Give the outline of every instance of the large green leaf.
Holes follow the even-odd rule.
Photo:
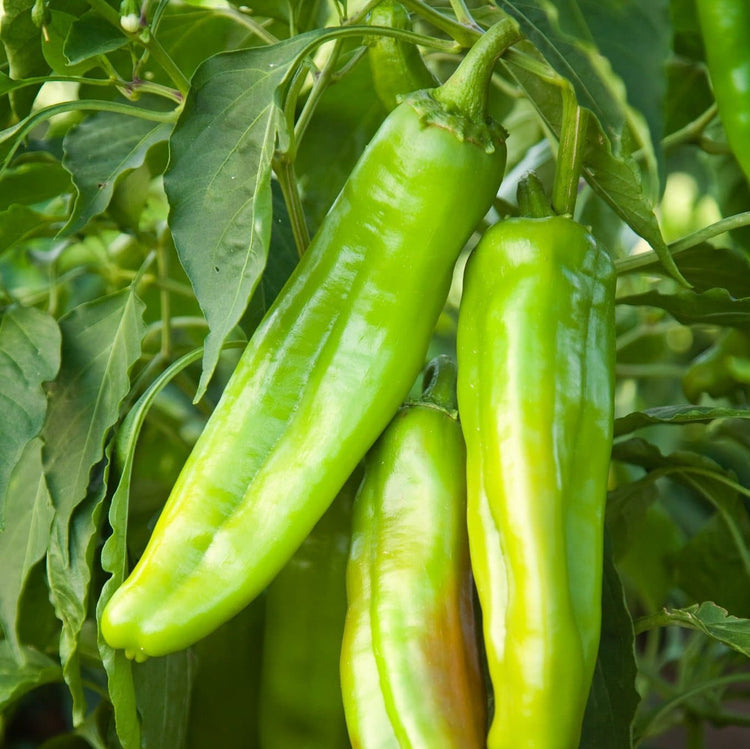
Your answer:
[[[109,112],[101,112],[91,116],[67,134],[64,141],[65,156],[62,163],[72,176],[77,195],[71,216],[61,232],[72,233],[83,228],[89,220],[106,209],[111,199],[118,179],[127,172],[142,165],[150,148],[168,138],[173,126],[169,123],[158,123]]]
[[[8,521],[6,528],[0,532],[0,569],[4,570],[0,578],[0,623],[10,651],[19,663],[23,663],[24,653],[18,635],[18,620],[21,598],[33,566],[43,558],[48,546],[53,511],[42,469],[40,440],[34,440],[27,445],[13,473],[9,487],[7,511]]]
[[[180,258],[211,328],[205,342],[204,370],[195,399],[202,395],[216,365],[222,343],[240,319],[264,269],[271,230],[271,162],[279,129],[283,126],[276,93],[298,61],[324,32],[312,32],[275,45],[218,55],[201,64],[193,78],[191,91],[172,137],[170,164],[164,178],[170,205],[169,222]]]
[[[105,438],[119,416],[120,403],[130,389],[129,370],[140,355],[140,346],[144,331],[142,319],[143,304],[130,288],[79,307],[60,321],[63,338],[62,363],[59,376],[51,388],[47,418],[42,433],[45,441],[44,467],[55,511],[47,566],[52,598],[56,613],[63,623],[61,653],[66,679],[74,697],[74,721],[83,721],[85,706],[77,665],[77,641],[86,616],[92,539],[97,527],[97,516],[105,488],[106,474],[100,473],[89,490],[92,468],[102,459]]]
[[[640,699],[635,689],[636,667],[633,624],[625,602],[623,588],[608,550],[605,554],[602,596],[602,629],[597,662],[585,714],[580,745],[580,749],[630,749],[632,745],[632,722]]]
[[[0,403],[3,416],[0,420],[0,443],[4,447],[0,453],[0,528],[4,525],[6,493],[12,470],[19,460],[27,444],[38,435],[43,425],[47,406],[47,399],[42,387],[43,383],[54,379],[60,366],[60,354],[61,338],[57,324],[52,317],[34,308],[11,307],[6,310],[0,320]]]

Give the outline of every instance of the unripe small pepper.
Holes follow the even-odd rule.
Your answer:
[[[368,53],[375,91],[382,103],[388,111],[393,110],[404,96],[417,90],[436,87],[439,82],[426,65],[416,46],[388,36],[376,36],[370,44]],[[398,0],[384,0],[370,12],[369,25],[399,29],[412,30],[408,10]]]
[[[746,177],[750,182],[750,4],[745,0],[695,0],[705,48],[708,67],[719,113],[730,145]]]
[[[398,748],[465,749],[484,747],[486,724],[485,695],[479,661],[472,600],[473,591],[465,523],[465,448],[455,409],[455,363],[442,357],[427,367],[425,391],[420,401],[403,406],[367,456],[364,479],[355,500],[351,554],[347,571],[348,610],[341,659],[342,684],[349,733],[354,749]]]
[[[456,258],[494,198],[504,173],[505,153],[503,130],[486,119],[486,98],[494,61],[519,36],[516,24],[507,18],[484,33],[443,87],[411,96],[389,115],[361,157],[301,261],[250,340],[222,396],[176,482],[145,551],[134,570],[105,606],[100,627],[106,643],[140,660],[188,647],[237,613],[267,586],[305,539],[406,396],[424,361],[432,330],[446,299]]]
[[[509,219],[488,229],[468,261],[458,321],[458,401],[467,448],[468,524],[472,564],[482,610],[485,647],[494,691],[495,711],[487,742],[488,749],[577,749],[584,711],[596,661],[600,629],[603,521],[612,433],[614,372],[614,271],[611,259],[583,227],[565,217]]]

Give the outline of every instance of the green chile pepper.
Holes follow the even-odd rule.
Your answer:
[[[506,164],[502,130],[486,120],[486,95],[495,59],[519,36],[516,24],[508,19],[495,25],[480,38],[444,86],[413,95],[389,115],[361,157],[301,261],[250,340],[218,404],[180,474],[145,551],[134,570],[105,606],[100,626],[107,644],[139,659],[188,647],[239,611],[267,586],[303,541],[402,402],[423,363],[430,336],[447,295],[455,259],[496,194]]]
[[[374,38],[368,53],[376,95],[389,112],[393,110],[404,96],[417,90],[436,87],[439,82],[426,65],[416,46],[392,37],[381,36]],[[370,12],[369,25],[399,29],[412,30],[408,11],[398,0],[384,0]]]
[[[260,733],[262,749],[347,749],[349,745],[339,677],[339,659],[347,606],[345,575],[350,543],[352,502],[361,478],[361,471],[357,470],[294,555],[269,586],[266,593],[266,611],[260,706]]]
[[[746,177],[750,182],[750,4],[745,0],[696,0],[696,4],[705,48],[708,67],[720,116],[730,145]]]
[[[484,637],[496,705],[487,745],[491,749],[576,749],[597,655],[601,614],[603,519],[612,433],[614,373],[614,268],[610,259],[583,227],[564,217],[510,219],[487,230],[466,265],[457,336],[459,408],[467,446],[468,522],[472,566],[482,609]]]
[[[484,747],[486,728],[485,697],[473,617],[472,585],[465,517],[465,446],[455,410],[455,363],[443,356],[427,367],[425,392],[419,402],[403,406],[365,459],[365,477],[355,500],[351,554],[347,572],[348,608],[341,659],[342,684],[349,734],[355,749],[371,749],[388,747],[446,749]]]

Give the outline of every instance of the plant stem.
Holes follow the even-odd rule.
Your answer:
[[[302,257],[310,242],[310,237],[295,177],[293,163],[283,154],[274,161],[274,170],[278,179],[289,215],[298,255]]]
[[[587,120],[586,111],[579,107],[572,87],[566,86],[562,88],[563,112],[557,155],[557,161],[552,196],[552,204],[557,214],[573,216],[578,192],[578,185],[584,155]]]
[[[662,147],[666,150],[681,144],[695,142],[700,137],[707,126],[717,115],[718,111],[717,105],[714,102],[708,109],[692,121],[676,131],[668,135],[662,139]]]
[[[645,725],[636,740],[639,741],[643,738],[649,735],[649,729],[653,726],[657,725],[660,720],[670,712],[693,697],[698,695],[703,692],[738,683],[746,682],[750,681],[750,673],[742,673],[738,674],[732,674],[705,682],[687,691],[668,701],[658,710],[654,713]]]
[[[485,122],[489,85],[493,72],[495,62],[506,50],[509,46],[520,39],[520,33],[517,23],[507,16],[483,34],[471,49],[448,80],[435,91],[434,95],[437,100],[461,113],[469,119],[478,122]]]
[[[435,9],[422,0],[402,0],[404,6],[422,17],[436,28],[446,33],[465,48],[471,47],[478,38],[482,35],[480,30],[466,26]]]
[[[171,359],[171,327],[170,323],[171,313],[171,305],[170,294],[168,290],[164,285],[165,281],[169,280],[168,269],[169,271],[169,260],[166,249],[162,241],[157,249],[157,272],[160,286],[159,291],[161,314],[161,318],[163,323],[160,347],[160,354],[166,362]]]
[[[468,28],[476,30],[481,32],[481,27],[477,24],[464,0],[450,0],[450,3],[457,21],[462,25]]]
[[[154,59],[164,70],[170,77],[183,96],[186,96],[190,87],[190,81],[182,72],[166,51],[158,40],[152,36],[148,41],[144,42],[136,37],[149,52]]]
[[[714,237],[735,229],[750,225],[750,210],[726,218],[672,242],[668,245],[670,252],[673,256],[692,248]],[[630,273],[659,262],[655,252],[650,251],[616,261],[615,266],[618,274]]]

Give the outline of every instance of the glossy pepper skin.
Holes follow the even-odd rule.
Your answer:
[[[443,87],[412,96],[388,116],[355,167],[301,261],[250,340],[222,396],[176,482],[145,551],[134,570],[105,606],[100,627],[107,644],[139,659],[188,647],[239,611],[267,586],[303,541],[402,402],[422,366],[432,329],[446,298],[456,257],[494,198],[504,171],[505,151],[501,130],[486,123],[486,92],[495,58],[518,36],[515,24],[501,22],[484,34]]]
[[[467,263],[457,331],[458,401],[467,448],[468,522],[472,565],[482,610],[485,647],[495,696],[495,712],[486,746],[491,749],[576,749],[597,654],[601,618],[602,530],[612,433],[614,370],[614,270],[609,256],[580,225],[565,217],[511,219],[491,227],[485,234]]]
[[[265,627],[259,713],[261,749],[349,749],[339,676],[339,659],[347,606],[345,576],[350,544],[352,503],[362,475],[357,469],[329,508],[297,551],[269,586],[265,596]]]
[[[435,360],[428,369],[426,390],[421,401],[402,407],[366,458],[364,479],[355,500],[351,554],[347,571],[348,608],[341,659],[342,687],[350,736],[354,749],[371,749],[387,747],[445,749],[484,747],[486,726],[485,695],[479,661],[472,603],[472,584],[465,519],[465,446],[455,410],[455,364],[449,359]]]
[[[745,0],[695,0],[705,48],[708,67],[720,116],[730,145],[746,177],[750,182],[750,4]]]
[[[437,79],[427,67],[419,51],[416,46],[392,37],[380,36],[374,38],[368,51],[374,87],[378,98],[388,111],[393,110],[404,96],[418,90],[435,87],[438,83]],[[398,0],[384,0],[371,11],[368,23],[373,26],[380,26],[397,29],[412,30],[408,11]]]

